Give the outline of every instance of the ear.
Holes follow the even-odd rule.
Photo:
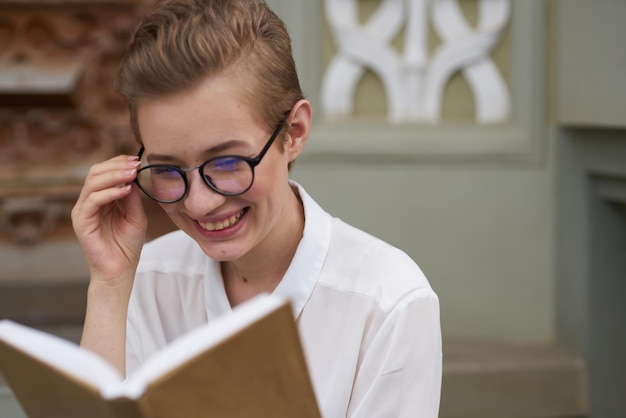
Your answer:
[[[308,139],[310,133],[312,122],[312,110],[310,102],[305,99],[301,99],[293,106],[286,122],[288,130],[289,139],[286,146],[286,150],[289,156],[289,161],[292,162],[300,155]]]

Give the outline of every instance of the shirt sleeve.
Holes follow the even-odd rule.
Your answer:
[[[442,348],[438,298],[431,288],[417,290],[403,298],[391,311],[371,344],[363,354],[362,362],[356,377],[347,417],[352,418],[375,418],[379,417],[416,418],[437,418],[439,410],[442,372]]]

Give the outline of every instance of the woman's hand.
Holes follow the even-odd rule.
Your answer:
[[[97,279],[100,284],[118,284],[115,280],[126,280],[134,275],[145,238],[147,220],[141,200],[140,191],[133,182],[140,164],[136,157],[123,155],[95,165],[89,171],[79,197],[72,211],[72,221],[73,227],[89,266],[92,282]]]
[[[72,211],[72,222],[76,235],[89,265],[91,275],[87,300],[87,307],[81,345],[109,361],[124,377],[125,371],[125,354],[126,316],[135,273],[145,238],[147,221],[141,200],[140,189],[133,183],[139,164],[137,157],[119,156],[93,166],[89,171],[78,199]]]

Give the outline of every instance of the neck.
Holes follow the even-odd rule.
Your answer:
[[[269,236],[251,252],[240,259],[221,263],[222,274],[227,295],[232,306],[237,305],[260,293],[271,293],[279,284],[290,265],[302,236],[304,227],[304,212],[302,204],[295,192],[290,190],[288,202],[285,206],[284,213],[279,224],[274,227],[279,229]]]

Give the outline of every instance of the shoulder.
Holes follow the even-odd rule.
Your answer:
[[[438,300],[429,282],[418,264],[404,251],[327,213],[303,189],[299,187],[299,193],[304,203],[306,220],[305,229],[305,239],[316,243],[317,252],[324,252],[321,271],[317,281],[318,285],[335,294],[339,293],[369,300],[384,310],[391,309],[402,301],[416,298]]]
[[[332,232],[325,265],[325,273],[323,283],[340,291],[358,294],[375,302],[382,310],[387,311],[407,301],[417,299],[429,299],[437,302],[437,297],[424,273],[416,262],[404,251],[372,235],[335,218],[332,225]]]
[[[204,269],[209,258],[202,251],[195,241],[182,231],[177,231],[171,232],[145,244],[142,250],[140,261],[138,268],[139,273],[154,270],[165,272],[187,272],[192,275],[194,272],[190,270]]]

